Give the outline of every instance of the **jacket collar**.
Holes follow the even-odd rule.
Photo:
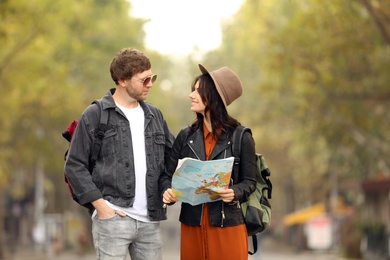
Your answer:
[[[204,141],[203,132],[200,130],[202,129],[198,129],[187,139],[187,143],[193,152],[194,152],[197,159],[201,160],[205,160],[205,152]],[[210,156],[209,160],[226,158],[230,156],[230,153],[227,153],[225,150],[230,147],[231,143],[230,139],[228,138],[226,134],[223,134],[217,141],[217,142]]]
[[[102,107],[103,109],[116,108],[116,106],[115,102],[113,98],[113,94],[114,94],[116,89],[114,88],[112,88],[108,90],[105,95],[102,99]],[[154,115],[152,111],[150,110],[149,106],[146,105],[146,102],[142,101],[138,101],[142,108],[145,114],[146,119],[147,118],[155,116]]]

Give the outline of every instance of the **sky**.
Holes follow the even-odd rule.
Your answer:
[[[132,16],[141,18],[150,19],[145,25],[144,29],[146,34],[145,43],[146,47],[150,49],[156,50],[164,54],[187,55],[193,51],[195,47],[201,52],[205,52],[217,48],[221,42],[221,32],[220,24],[223,19],[227,19],[239,10],[241,3],[245,0],[129,0],[132,4]]]

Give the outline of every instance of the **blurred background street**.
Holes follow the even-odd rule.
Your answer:
[[[259,251],[255,255],[249,256],[249,260],[320,260],[336,260],[341,259],[330,253],[324,252],[314,252],[306,251],[298,252],[292,248],[285,245],[271,238],[265,238],[260,246]],[[8,259],[17,260],[55,260],[72,260],[76,259],[85,260],[95,260],[96,256],[93,251],[82,254],[75,252],[67,251],[59,253],[61,254],[51,256],[29,250],[23,249]],[[179,251],[175,248],[168,246],[164,247],[164,253],[163,260],[180,260]]]
[[[59,245],[55,239],[51,242],[45,243],[39,246],[28,243],[21,245],[15,246],[13,254],[7,254],[6,260],[71,260],[75,259],[86,260],[91,260],[96,259],[89,233],[79,233],[78,241],[70,240],[74,242],[67,245],[63,239]],[[252,260],[337,260],[342,259],[339,254],[331,250],[310,250],[306,248],[300,248],[293,244],[285,243],[288,240],[275,236],[268,231],[257,235],[258,239],[258,252],[247,259]],[[178,218],[179,210],[179,206],[175,205],[168,208],[168,220],[161,222],[161,226],[163,235],[164,247],[164,251],[163,260],[180,260],[179,251],[179,239],[180,235]],[[252,250],[252,241],[250,238],[249,242],[250,250]],[[75,224],[78,222],[73,220],[74,224],[81,230],[85,230]]]
[[[146,52],[152,63],[152,71],[159,76],[149,92],[147,101],[159,107],[174,136],[195,118],[189,97],[192,80],[199,74],[198,63],[212,70],[224,66],[231,68],[239,76],[243,86],[242,96],[227,108],[229,113],[243,125],[251,128],[257,152],[263,154],[271,173],[273,188],[271,203],[272,209],[271,225],[260,242],[260,253],[249,258],[254,259],[331,259],[335,256],[347,259],[390,260],[390,247],[390,0],[339,0],[335,1],[313,0],[173,0],[91,0],[87,1],[51,0],[1,0],[0,8],[0,259],[81,259],[84,252],[84,259],[94,259],[91,249],[91,221],[87,211],[72,200],[64,176],[64,155],[70,143],[60,135],[74,119],[79,119],[85,108],[115,85],[110,76],[109,65],[115,53],[128,46]],[[168,220],[161,223],[164,241],[165,259],[178,259],[179,236],[178,205],[168,209]]]

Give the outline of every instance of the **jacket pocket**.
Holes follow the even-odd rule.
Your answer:
[[[164,163],[164,159],[165,141],[165,135],[162,133],[156,133],[154,137],[154,150],[155,160],[157,163],[158,164]],[[160,166],[159,164],[158,166]]]
[[[112,156],[110,155],[116,154],[116,146],[117,134],[117,130],[113,128],[106,130],[103,140],[101,150],[101,155],[103,155],[105,157]]]

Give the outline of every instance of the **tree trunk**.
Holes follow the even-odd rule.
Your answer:
[[[0,259],[5,259],[5,255],[4,238],[4,234],[5,230],[4,229],[4,200],[2,199],[0,199]],[[1,192],[0,197],[3,198],[4,198],[4,196],[3,192]]]
[[[368,0],[362,0],[363,4],[373,19],[379,30],[385,42],[389,45],[390,45],[390,32],[387,30],[386,23],[385,19],[388,19],[385,17],[381,17],[382,14],[384,16],[383,11],[383,13],[377,12]]]

